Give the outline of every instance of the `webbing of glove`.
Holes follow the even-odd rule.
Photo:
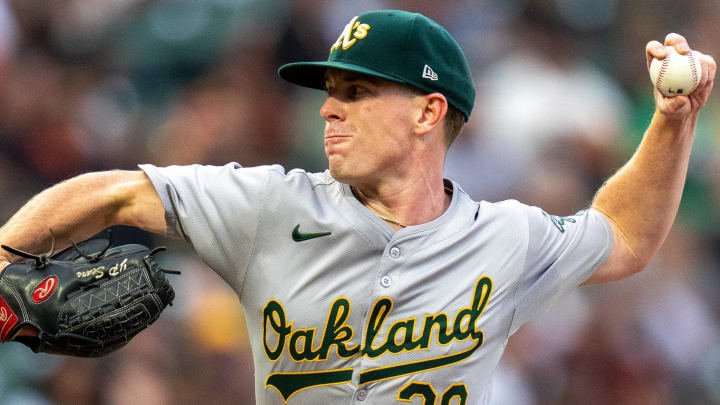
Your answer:
[[[149,249],[142,245],[130,244],[107,249],[95,255],[69,253],[64,251],[43,261],[17,263],[9,265],[0,275],[0,341],[14,340],[23,343],[35,351],[82,357],[101,357],[123,347],[138,333],[154,322],[174,298],[174,292],[164,273],[153,257],[156,252],[165,248]],[[24,325],[33,325],[39,332],[37,337],[14,337]]]

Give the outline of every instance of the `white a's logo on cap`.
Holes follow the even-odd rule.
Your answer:
[[[438,80],[438,75],[426,64],[424,67],[423,71],[422,78],[431,80],[436,81]]]
[[[358,16],[355,16],[346,26],[335,43],[331,46],[331,52],[337,49],[341,46],[345,51],[355,43],[357,39],[361,39],[366,37],[371,25],[357,21]]]

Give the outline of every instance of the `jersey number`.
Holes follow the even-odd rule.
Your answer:
[[[436,405],[437,393],[429,383],[413,381],[402,388],[398,393],[398,400],[404,402],[411,402],[412,398],[417,396],[423,399],[422,405]],[[458,401],[455,405],[466,405],[468,393],[467,389],[464,383],[452,384],[447,390],[442,393],[440,401],[440,405],[450,405],[453,399],[457,397]]]

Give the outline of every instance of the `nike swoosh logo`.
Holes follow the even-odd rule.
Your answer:
[[[293,241],[299,242],[308,240],[320,237],[331,235],[331,232],[311,233],[301,233],[299,230],[300,225],[298,224],[293,230],[292,235]]]

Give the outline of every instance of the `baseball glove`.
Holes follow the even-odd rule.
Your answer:
[[[143,245],[129,244],[110,248],[111,240],[96,239],[76,244],[56,254],[34,255],[2,245],[5,250],[32,260],[8,265],[0,275],[0,341],[14,340],[25,344],[34,351],[81,357],[99,357],[110,353],[125,345],[138,333],[156,320],[160,314],[174,300],[174,292],[164,273],[179,273],[161,269],[153,257],[162,247],[151,250]],[[31,325],[39,331],[36,337],[15,336],[24,325]]]

